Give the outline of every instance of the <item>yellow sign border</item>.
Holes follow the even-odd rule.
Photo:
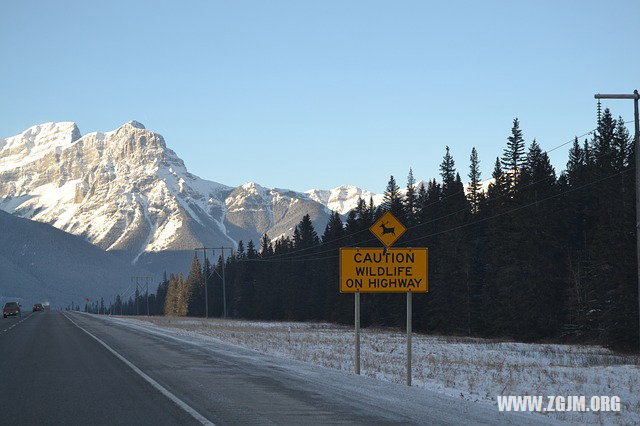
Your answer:
[[[398,241],[407,230],[406,226],[394,215],[389,211],[387,211],[379,218],[374,223],[369,229],[369,230],[385,247],[389,248]],[[380,223],[386,216],[390,216],[398,225],[402,227],[402,233],[401,231],[389,245],[382,239],[382,236],[377,234],[374,230],[378,228],[381,224],[384,228],[384,224]],[[384,232],[382,235],[385,235]]]
[[[341,247],[339,250],[339,292],[343,294],[352,294],[361,293],[374,294],[379,293],[394,294],[419,293],[427,293],[429,290],[428,267],[429,249],[425,247],[407,247],[387,248],[387,249],[380,247]],[[342,254],[343,250],[378,250],[383,252],[399,250],[404,250],[425,251],[425,259],[426,263],[425,268],[426,276],[425,278],[426,290],[411,291],[411,290],[400,291],[394,290],[368,291],[364,290],[346,291],[342,291]]]

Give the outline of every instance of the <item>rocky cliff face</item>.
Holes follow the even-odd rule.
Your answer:
[[[52,123],[36,126],[0,144],[0,208],[23,217],[47,223],[67,232],[82,236],[92,243],[106,250],[126,251],[135,261],[142,252],[184,249],[203,243],[233,244],[225,232],[223,221],[224,197],[231,188],[217,183],[203,180],[188,173],[182,161],[167,147],[162,136],[147,130],[141,124],[132,121],[111,132],[104,133],[94,132],[81,137],[74,123]]]
[[[233,190],[225,201],[226,211],[226,221],[230,235],[239,240],[258,242],[259,238],[266,233],[272,240],[285,236],[291,236],[295,227],[305,214],[309,214],[314,226],[319,233],[323,232],[328,219],[328,211],[326,207],[303,194],[293,191],[281,189],[267,189],[255,183],[248,183]]]
[[[183,161],[167,146],[162,136],[146,129],[141,123],[131,121],[111,132],[95,132],[82,136],[74,123],[47,123],[35,126],[16,136],[0,140],[0,209],[25,218],[47,223],[67,232],[82,236],[88,241],[106,250],[119,252],[133,263],[154,253],[169,252],[190,252],[197,246],[235,246],[239,240],[258,242],[263,233],[267,233],[271,239],[290,234],[303,215],[309,213],[319,232],[324,229],[329,212],[325,204],[318,202],[307,194],[281,189],[267,189],[253,183],[234,188],[197,177],[188,172]]]

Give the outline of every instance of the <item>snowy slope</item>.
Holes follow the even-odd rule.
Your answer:
[[[309,214],[315,229],[320,233],[324,230],[329,216],[329,211],[321,204],[309,198],[306,194],[279,188],[267,189],[255,183],[251,182],[234,189],[225,201],[227,221],[230,235],[237,240],[257,242],[262,235],[266,234],[273,240],[283,236],[288,236],[292,235],[294,228],[305,214]]]
[[[122,252],[133,264],[143,259],[146,266],[154,262],[147,257],[152,253],[182,252],[181,262],[197,246],[236,246],[239,240],[257,242],[264,232],[273,238],[291,233],[304,214],[309,214],[320,233],[324,229],[329,213],[324,206],[311,199],[305,194],[283,189],[266,189],[252,183],[235,188],[202,179],[188,172],[182,160],[167,146],[162,136],[146,129],[141,123],[131,121],[111,132],[95,132],[82,136],[74,122],[48,123],[35,126],[16,136],[0,140],[0,209],[22,217],[46,223],[81,237],[105,250]]]
[[[132,121],[111,132],[104,133],[94,132],[81,137],[74,123],[49,123],[33,127],[17,136],[0,141],[0,209],[23,217],[47,223],[67,232],[82,236],[92,243],[106,250],[121,250],[129,253],[134,261],[144,251],[191,249],[196,244],[204,243],[234,244],[226,235],[223,222],[224,196],[231,188],[221,184],[200,179],[187,171],[183,162],[166,146],[163,137],[147,130],[139,123]]]
[[[235,188],[200,178],[188,172],[183,161],[166,144],[162,136],[147,129],[137,121],[131,121],[110,132],[94,132],[82,136],[73,122],[47,123],[34,126],[15,136],[0,140],[0,209],[13,214],[52,225],[62,230],[82,237],[105,250],[121,252],[130,262],[150,269],[188,264],[194,248],[202,245],[235,247],[239,241],[258,243],[265,232],[271,240],[290,235],[304,214],[309,214],[318,233],[322,233],[332,210],[344,215],[357,206],[359,198],[379,206],[384,196],[346,184],[330,190],[312,189],[303,193],[281,188],[268,189],[251,182]],[[170,261],[168,253],[179,253],[180,257]]]
[[[40,159],[51,152],[59,153],[64,149],[80,138],[80,133],[75,123],[69,122],[64,122],[56,123],[50,122],[34,126],[16,136],[5,139],[0,139],[0,172],[22,167]]]
[[[361,198],[368,203],[371,198],[376,206],[380,205],[383,200],[383,194],[376,194],[351,185],[343,185],[330,190],[322,190],[312,189],[305,192],[311,199],[326,206],[329,210],[337,212],[342,215],[346,215],[348,212],[356,207],[359,199]]]

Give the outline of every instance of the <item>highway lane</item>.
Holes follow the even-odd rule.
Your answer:
[[[89,336],[74,325],[59,312],[38,312],[32,314],[21,323],[5,332],[3,330],[18,322],[18,318],[0,319],[0,423],[7,424],[197,424],[194,420],[106,350]]]
[[[0,374],[4,391],[0,400],[0,416],[15,418],[16,423],[113,424],[187,424],[196,422],[195,418],[159,391],[159,386],[190,409],[215,424],[515,424],[547,423],[544,417],[509,413],[498,413],[496,408],[459,400],[435,393],[335,371],[261,354],[222,343],[203,343],[176,336],[123,325],[111,319],[76,313],[52,312],[37,314],[0,336]],[[140,374],[148,377],[157,387],[150,385]]]

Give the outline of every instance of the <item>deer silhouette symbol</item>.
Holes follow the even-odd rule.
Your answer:
[[[389,223],[387,222],[383,223],[381,223],[380,226],[382,229],[382,235],[389,234],[393,234],[395,237],[395,227],[387,227],[384,225]]]

